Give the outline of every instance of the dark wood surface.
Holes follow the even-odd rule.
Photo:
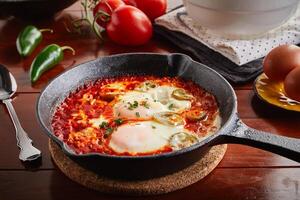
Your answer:
[[[34,21],[26,21],[12,18],[0,21],[0,63],[6,65],[16,78],[18,83],[18,92],[15,96],[13,103],[24,128],[35,142],[36,146],[42,150],[43,154],[41,162],[28,165],[17,160],[19,151],[16,146],[15,131],[5,107],[0,103],[0,200],[35,199],[100,199],[128,199],[130,198],[103,194],[86,189],[71,181],[56,169],[50,157],[47,142],[48,138],[42,131],[36,119],[35,106],[39,93],[48,82],[63,71],[83,62],[102,56],[127,52],[158,52],[163,53],[182,52],[171,44],[156,36],[146,45],[140,47],[130,48],[117,45],[107,39],[101,46],[92,34],[81,35],[69,33],[64,29],[64,22],[71,16],[75,18],[80,16],[79,5],[74,5],[64,11],[53,19]],[[229,145],[228,150],[222,162],[211,174],[202,181],[182,190],[161,196],[147,197],[141,199],[213,199],[282,199],[295,200],[300,199],[300,164],[277,155],[271,153],[241,145]],[[268,105],[258,99],[252,91],[252,82],[244,85],[234,85],[238,100],[238,107],[239,115],[246,124],[254,128],[286,136],[300,138],[300,114],[284,111]],[[36,84],[32,85],[29,80],[28,75],[29,66],[37,52],[49,43],[56,43],[62,45],[69,45],[76,49],[76,57],[65,52],[65,59],[56,67],[45,74]],[[21,59],[18,55],[15,46],[15,40],[20,30],[27,24],[34,24],[41,28],[54,28],[55,34],[44,34],[44,39],[33,55],[25,59]]]

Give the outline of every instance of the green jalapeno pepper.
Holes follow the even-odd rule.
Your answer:
[[[52,33],[54,31],[51,29],[38,29],[34,26],[30,25],[28,26],[27,26],[20,32],[16,41],[16,46],[19,53],[22,57],[25,57],[30,55],[37,46],[42,40],[42,32],[44,32],[48,31]]]
[[[68,46],[65,46],[61,47],[56,44],[50,44],[41,51],[32,62],[30,70],[30,76],[31,82],[36,82],[43,73],[56,65],[62,60],[64,56],[63,51],[66,50],[71,50],[74,56],[75,54],[75,53],[74,49]]]

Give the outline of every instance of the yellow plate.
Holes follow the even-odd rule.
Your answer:
[[[282,82],[274,82],[269,79],[268,78],[264,73],[260,74],[255,81],[254,85],[255,87],[255,91],[259,98],[260,98],[266,102],[275,106],[288,110],[300,112],[300,102],[291,99],[286,96]]]

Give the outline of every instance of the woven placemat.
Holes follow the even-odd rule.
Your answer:
[[[181,189],[190,185],[200,180],[206,176],[217,166],[224,156],[228,145],[220,145],[212,147],[204,157],[192,165],[178,172],[165,176],[147,180],[140,180],[136,181],[128,180],[117,180],[101,176],[80,166],[66,156],[55,142],[49,140],[49,147],[52,158],[59,169],[68,177],[72,180],[88,188],[96,190],[105,193],[126,195],[135,196],[140,196],[162,194]]]

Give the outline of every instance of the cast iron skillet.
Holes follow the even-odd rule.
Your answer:
[[[39,19],[44,17],[50,17],[56,13],[68,7],[77,1],[75,0],[0,0],[0,19],[8,17],[12,15],[18,17],[22,19]]]
[[[244,144],[272,152],[300,162],[300,139],[294,139],[267,133],[247,127],[237,116],[237,102],[235,93],[231,86],[223,77],[213,70],[201,64],[194,61],[188,56],[181,54],[173,54],[165,55],[157,54],[142,53],[138,54],[124,54],[105,57],[82,64],[62,74],[52,81],[43,91],[38,99],[37,108],[37,113],[40,123],[44,129],[46,134],[60,146],[65,154],[79,164],[100,174],[113,177],[132,179],[143,179],[165,175],[182,169],[190,165],[201,158],[206,151],[212,146],[217,144],[232,143]],[[97,153],[91,153],[83,155],[77,155],[61,141],[53,135],[50,121],[55,108],[69,93],[83,84],[101,77],[111,77],[125,75],[146,75],[169,76],[179,76],[187,80],[191,80],[198,84],[203,88],[214,95],[217,99],[222,119],[222,127],[217,133],[198,143],[190,147],[177,151],[158,155],[135,157],[117,156],[105,155]]]

